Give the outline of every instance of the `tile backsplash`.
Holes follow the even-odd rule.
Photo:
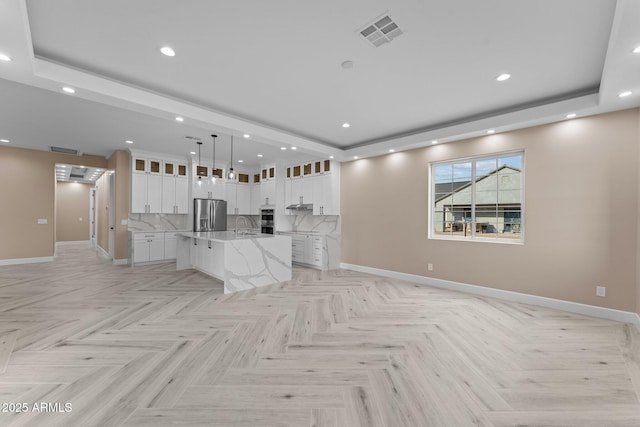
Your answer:
[[[296,215],[288,215],[284,217],[284,220],[282,225],[277,224],[277,229],[283,231],[313,231],[331,234],[341,234],[339,215],[313,215],[310,211]]]
[[[188,222],[189,215],[185,214],[129,214],[128,225],[128,231],[142,231],[165,230],[191,230],[193,225]]]

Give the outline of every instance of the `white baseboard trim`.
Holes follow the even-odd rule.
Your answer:
[[[113,259],[113,265],[126,265],[130,262],[129,261],[128,259]]]
[[[107,259],[111,259],[111,258],[108,252],[104,250],[101,246],[97,245],[96,244],[96,249],[100,255]]]
[[[634,324],[640,331],[640,317],[637,313],[618,310],[561,300],[516,292],[497,289],[428,277],[376,268],[345,263],[341,263],[341,268],[375,275],[403,280],[435,287],[511,301],[551,308],[605,319]]]
[[[81,244],[88,245],[92,244],[90,240],[86,240],[84,241],[66,241],[56,242],[56,246],[75,245],[79,245]]]
[[[51,262],[53,261],[54,257],[37,257],[35,258],[26,258],[12,259],[8,259],[0,260],[0,266],[26,264],[36,263]]]

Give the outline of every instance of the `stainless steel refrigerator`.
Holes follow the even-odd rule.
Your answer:
[[[196,198],[194,201],[194,232],[211,231],[225,231],[227,228],[227,203],[225,200],[209,199],[202,199]]]

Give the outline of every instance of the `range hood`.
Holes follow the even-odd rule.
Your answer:
[[[301,203],[299,204],[293,204],[286,207],[287,210],[291,210],[308,211],[306,210],[312,211],[313,209],[313,204],[305,204]]]

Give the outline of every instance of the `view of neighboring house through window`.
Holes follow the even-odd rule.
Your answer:
[[[476,158],[432,164],[432,176],[431,237],[438,238],[471,239],[502,239],[510,241],[522,241],[524,227],[522,211],[523,193],[523,152],[518,152],[489,157]]]

